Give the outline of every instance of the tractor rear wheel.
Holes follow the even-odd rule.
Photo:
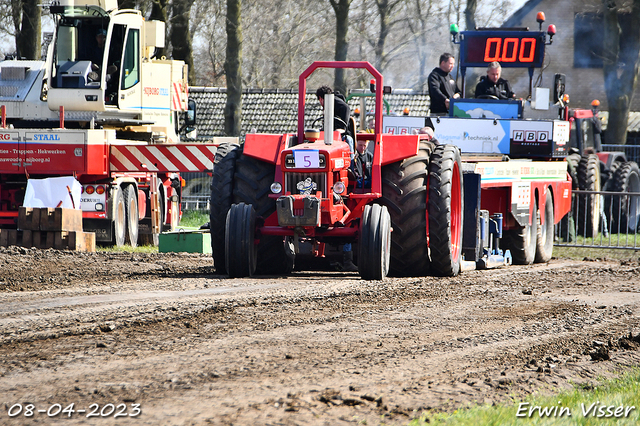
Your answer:
[[[123,195],[125,200],[126,231],[126,240],[134,249],[137,245],[138,240],[139,218],[137,192],[134,185],[128,185],[124,187]]]
[[[535,263],[547,263],[551,258],[553,250],[554,228],[554,213],[553,198],[550,190],[548,187],[545,192],[545,199],[544,220],[540,220],[541,216],[538,210],[537,214],[538,218],[537,223],[538,224],[536,240],[536,246]]]
[[[534,199],[534,205],[532,211],[533,216],[531,219],[531,224],[526,226],[504,231],[502,241],[502,247],[510,250],[514,264],[523,265],[533,264],[536,252],[537,230],[538,226],[537,215],[537,204]]]
[[[578,200],[578,211],[577,215],[578,229],[578,234],[587,237],[595,237],[599,230],[601,207],[601,198],[599,194],[580,194]],[[578,175],[579,189],[587,191],[600,191],[601,180],[600,177],[600,162],[597,154],[589,154],[582,157],[578,166]]]
[[[640,197],[624,195],[620,196],[613,195],[612,220],[611,232],[624,233],[635,233],[638,228],[638,222],[640,218]],[[640,170],[637,163],[633,161],[629,161],[621,164],[614,173],[612,190],[615,192],[640,192]]]
[[[256,216],[265,219],[276,211],[276,201],[268,196],[272,193],[270,189],[275,177],[275,165],[246,156],[242,155],[237,159],[234,179],[233,198],[234,203],[244,203],[254,205]],[[279,236],[261,236],[257,249],[258,255],[256,275],[288,274],[293,270],[295,254],[289,240]]]
[[[233,202],[233,187],[236,162],[242,151],[242,149],[239,145],[231,143],[222,143],[218,148],[215,155],[211,187],[210,208],[210,227],[212,254],[216,271],[220,274],[226,274],[225,257],[225,238],[226,220],[227,214]]]
[[[256,268],[256,262],[257,252],[255,242],[255,233],[256,213],[251,205],[241,203],[232,205],[227,215],[225,227],[225,266],[228,273],[231,278],[239,278],[252,276]]]
[[[429,159],[434,147],[431,142],[421,141],[417,155],[383,167],[382,172],[382,197],[380,202],[387,207],[390,215],[393,231],[391,235],[390,274],[397,276],[426,276],[429,266],[429,257],[427,241],[427,192]]]
[[[455,145],[438,145],[431,156],[429,167],[428,229],[432,271],[441,276],[456,276],[460,271],[462,252],[463,200],[463,178],[460,151]]]
[[[361,235],[358,244],[358,269],[362,278],[366,280],[381,280],[385,278],[389,270],[391,233],[391,221],[389,213],[385,206],[375,204],[365,206],[362,218],[360,231]]]

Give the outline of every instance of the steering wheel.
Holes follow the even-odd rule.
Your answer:
[[[311,125],[312,128],[316,128],[317,125],[321,123],[320,122],[324,120],[324,116],[320,116],[313,121]],[[348,128],[348,124],[338,116],[334,116],[334,120],[336,120],[344,125],[345,132],[346,132]]]
[[[499,100],[499,99],[497,96],[493,95],[484,94],[486,95],[482,95],[475,97],[478,99],[486,99]]]

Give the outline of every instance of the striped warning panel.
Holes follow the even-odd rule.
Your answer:
[[[182,111],[186,110],[186,104],[183,100],[187,98],[187,93],[185,93],[183,98],[183,87],[181,83],[173,82],[173,94],[172,98],[173,104],[173,110]]]
[[[200,172],[212,170],[217,146],[212,144],[170,144],[165,145],[115,145],[111,147],[110,158],[110,171],[115,172],[151,171],[158,172]]]

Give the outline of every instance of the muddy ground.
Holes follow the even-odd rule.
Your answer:
[[[393,278],[380,282],[364,282],[354,273],[326,272],[296,272],[287,277],[230,280],[215,273],[210,256],[187,254],[76,253],[65,251],[0,248],[0,424],[20,424],[275,425],[406,424],[426,410],[451,410],[471,402],[494,403],[536,392],[554,392],[575,383],[591,386],[599,376],[609,377],[640,363],[640,262],[554,260],[548,264],[465,273],[455,278]]]

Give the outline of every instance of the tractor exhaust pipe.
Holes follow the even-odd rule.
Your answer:
[[[324,141],[325,145],[332,145],[333,141],[334,123],[334,94],[325,94],[324,99]]]

